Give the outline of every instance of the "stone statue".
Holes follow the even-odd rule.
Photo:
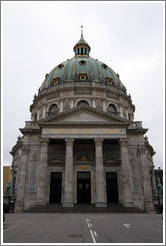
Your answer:
[[[158,197],[163,197],[163,188],[160,182],[159,181],[157,185],[158,193]]]
[[[4,194],[5,196],[9,196],[10,194],[10,182],[8,182],[6,186],[6,189]]]

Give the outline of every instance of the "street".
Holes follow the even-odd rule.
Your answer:
[[[13,214],[9,213],[4,216],[6,216],[4,224],[3,243],[72,243],[70,244],[79,243],[118,243],[163,243],[163,222],[161,214],[124,214],[120,213],[116,214],[114,213],[96,214],[92,213],[88,214],[80,213],[81,214],[69,213],[31,213]]]

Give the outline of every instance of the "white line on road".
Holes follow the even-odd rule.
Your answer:
[[[89,228],[90,228],[90,224],[87,222]]]
[[[96,243],[95,237],[94,236],[92,230],[90,230],[90,231],[92,238],[93,242]]]
[[[131,224],[123,224],[125,227],[130,228]]]
[[[164,226],[161,224],[156,224],[156,225],[160,226]]]
[[[5,230],[2,231],[5,232],[11,229],[16,227],[17,226],[12,226],[14,227],[11,227]]]
[[[96,231],[94,231],[94,234],[97,238],[97,234]]]

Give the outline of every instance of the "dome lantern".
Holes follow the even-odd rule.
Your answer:
[[[89,54],[91,49],[87,42],[84,40],[83,33],[83,27],[81,24],[81,37],[80,39],[76,44],[73,49],[75,53],[75,57],[82,56],[90,57],[89,56]]]

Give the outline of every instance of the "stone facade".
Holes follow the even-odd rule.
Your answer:
[[[81,35],[81,38],[74,48],[75,53],[75,57],[59,65],[48,74],[39,90],[38,95],[34,96],[33,104],[30,106],[31,116],[31,121],[26,121],[25,127],[20,129],[23,136],[18,138],[18,140],[11,152],[13,156],[12,171],[12,192],[16,199],[15,212],[22,212],[36,206],[45,206],[50,203],[60,203],[65,207],[72,207],[78,203],[87,203],[94,204],[98,207],[106,207],[108,203],[120,203],[127,207],[137,207],[143,210],[150,211],[154,211],[153,198],[153,191],[155,187],[153,156],[154,152],[152,147],[144,135],[148,130],[142,127],[142,122],[138,121],[134,121],[134,114],[135,108],[132,103],[131,96],[127,94],[126,90],[119,78],[119,76],[103,63],[97,61],[89,57],[90,48]],[[58,70],[64,69],[61,73]]]

